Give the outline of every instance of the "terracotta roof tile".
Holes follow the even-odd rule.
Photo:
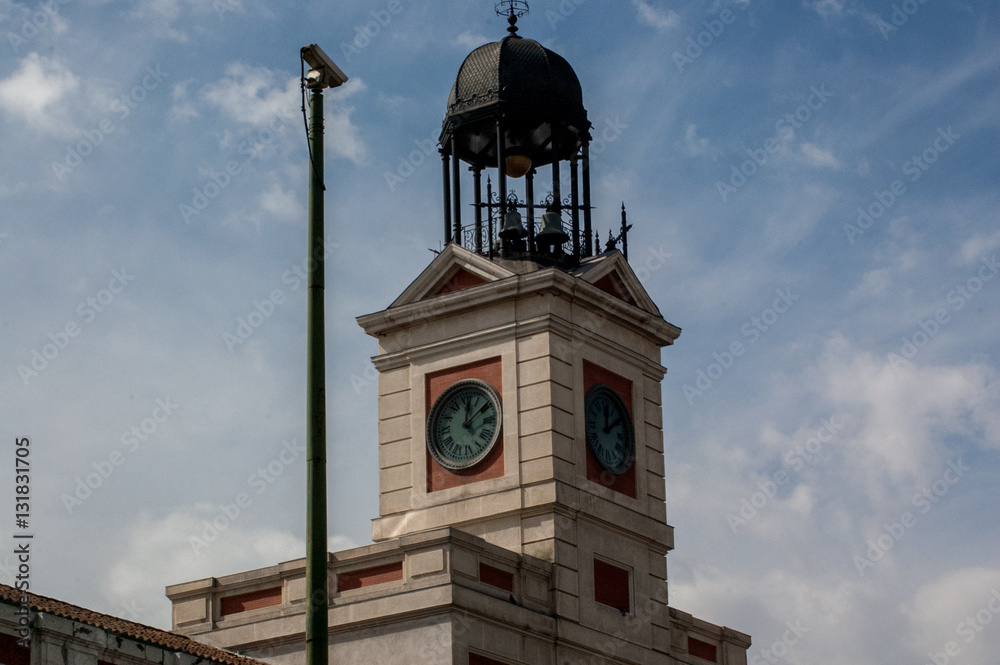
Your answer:
[[[227,665],[265,665],[263,661],[244,656],[202,643],[185,636],[91,610],[37,594],[28,593],[30,605],[34,610],[47,613],[81,623],[96,627],[109,632],[168,650],[182,652]],[[22,592],[11,586],[0,583],[0,601],[9,604],[19,604]]]

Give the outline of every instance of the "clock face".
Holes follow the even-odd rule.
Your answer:
[[[635,455],[635,439],[633,421],[624,401],[619,394],[607,385],[597,384],[589,389],[585,398],[585,414],[586,440],[589,448],[602,468],[614,475],[621,475],[632,465]]]
[[[499,438],[501,418],[501,406],[499,394],[492,386],[478,379],[465,379],[457,382],[444,391],[437,399],[431,409],[427,425],[427,443],[429,451],[436,461],[447,469],[458,470],[470,468],[484,459]]]

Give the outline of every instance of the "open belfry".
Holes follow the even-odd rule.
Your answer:
[[[746,664],[750,636],[699,619],[668,605],[666,556],[673,546],[673,530],[666,522],[661,349],[677,340],[681,330],[666,321],[628,264],[628,226],[623,205],[602,248],[591,205],[590,126],[578,78],[564,58],[517,33],[525,2],[498,3],[508,20],[508,36],[470,52],[457,72],[440,138],[443,176],[444,248],[387,309],[357,318],[365,332],[378,340],[379,515],[372,523],[372,545],[328,554],[330,663],[343,664],[563,665],[581,663]],[[305,559],[238,574],[170,586],[175,631],[245,655],[296,665],[304,663]]]

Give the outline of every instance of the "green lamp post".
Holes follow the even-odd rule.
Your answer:
[[[324,234],[323,115],[323,89],[338,87],[349,79],[315,43],[301,48],[301,60],[311,68],[303,77],[303,85],[310,90],[309,103],[308,136],[310,163],[310,179],[308,199],[308,254],[315,262],[315,269],[310,272],[308,282],[307,342],[307,534],[306,579],[308,594],[305,631],[307,665],[327,665],[329,658],[327,566],[325,351],[324,303],[325,283],[325,270],[323,244]]]

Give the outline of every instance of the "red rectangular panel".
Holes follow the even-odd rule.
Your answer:
[[[692,637],[688,637],[688,650],[691,655],[717,663],[717,646],[702,641]]]
[[[636,486],[635,461],[622,475],[614,476],[603,469],[588,447],[586,451],[586,472],[588,480],[595,482],[614,491],[632,498],[636,498]],[[585,360],[583,364],[584,376],[584,393],[596,384],[605,384],[617,392],[623,399],[630,413],[634,417],[632,406],[632,385],[629,380]],[[637,455],[641,453],[638,449]],[[639,435],[637,431],[637,440]]]
[[[505,663],[487,657],[477,653],[469,652],[469,665],[506,665]]]
[[[338,574],[337,590],[340,592],[382,584],[402,579],[402,562],[392,563]]]
[[[18,645],[19,637],[12,635],[4,634],[0,634],[0,664],[5,665],[29,665],[30,661],[30,649]]]
[[[280,586],[268,589],[225,597],[221,599],[220,614],[223,616],[281,604],[282,600],[282,590]]]
[[[479,575],[480,581],[508,592],[513,593],[513,573],[506,571],[481,563],[479,570]]]
[[[500,437],[496,444],[486,457],[472,468],[456,471],[446,469],[435,461],[430,452],[425,450],[427,475],[427,492],[432,492],[504,476],[504,434],[501,426]],[[486,382],[502,395],[502,366],[500,357],[496,357],[426,375],[426,412],[428,415],[434,402],[451,384],[463,379],[478,379]]]
[[[629,571],[625,569],[595,558],[594,563],[594,585],[596,601],[627,613],[631,611]]]

